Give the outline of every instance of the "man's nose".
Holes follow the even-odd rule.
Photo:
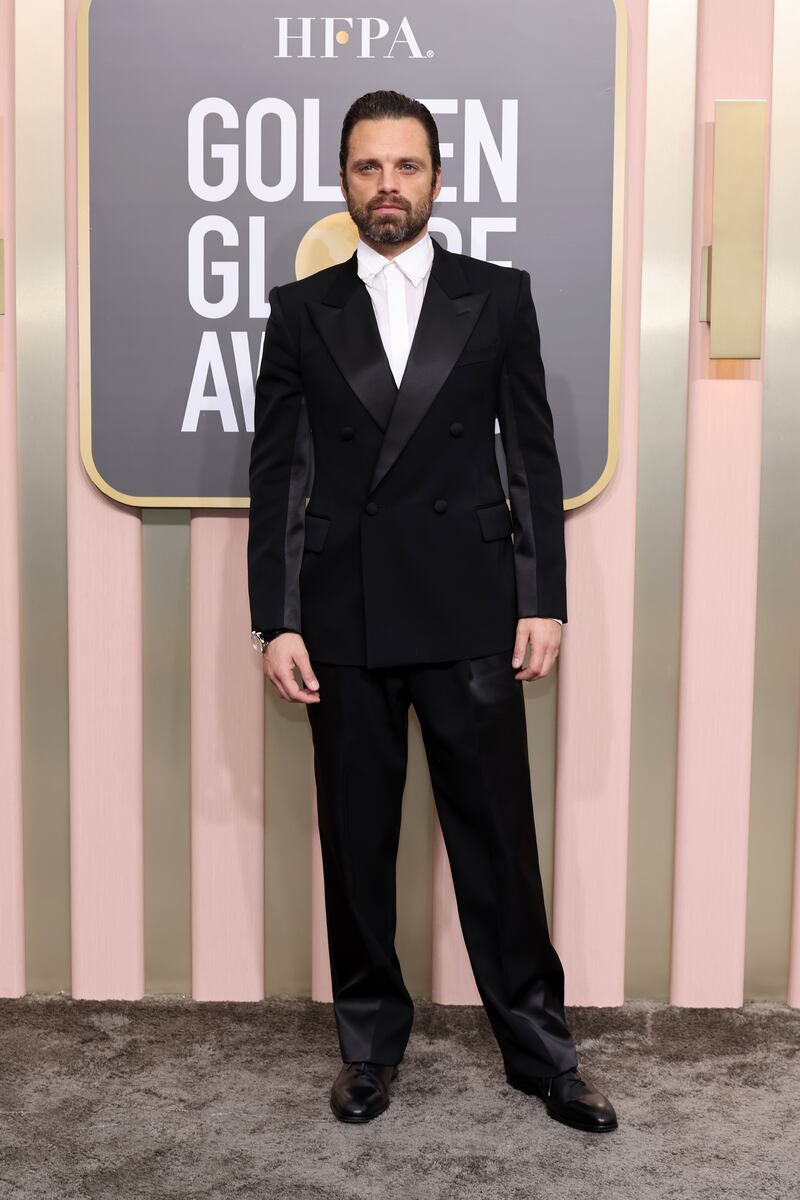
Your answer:
[[[388,184],[385,186],[379,186],[377,193],[378,200],[389,201],[395,201],[400,202],[401,198],[401,192],[394,184]]]

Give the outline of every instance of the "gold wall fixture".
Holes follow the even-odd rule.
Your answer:
[[[763,284],[763,229],[765,162],[766,100],[723,100],[715,102],[713,183],[712,243],[703,247],[699,319],[710,323],[709,358],[714,359],[756,359],[761,357],[762,294]]]

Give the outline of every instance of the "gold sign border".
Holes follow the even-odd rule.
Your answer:
[[[92,448],[90,282],[89,112],[88,43],[89,11],[93,0],[81,0],[78,12],[77,71],[77,203],[78,235],[79,361],[80,454],[85,470],[99,490],[113,499],[129,506],[172,508],[249,508],[249,497],[211,496],[172,496],[132,495],[121,492],[103,478],[94,460]],[[565,498],[563,507],[568,510],[584,506],[607,486],[617,465],[619,450],[625,158],[628,44],[628,14],[623,0],[613,0],[616,22],[614,132],[612,184],[612,228],[608,395],[609,401],[607,459],[600,476],[588,489],[576,496]]]

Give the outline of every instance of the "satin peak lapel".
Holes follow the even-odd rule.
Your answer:
[[[343,264],[323,302],[308,302],[307,306],[317,331],[347,382],[381,430],[385,431],[398,390],[383,346],[369,293],[357,273],[356,252]]]

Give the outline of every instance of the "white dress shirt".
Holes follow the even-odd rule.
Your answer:
[[[386,257],[369,245],[359,236],[357,246],[357,273],[365,284],[372,303],[383,346],[398,388],[404,373],[430,273],[434,252],[430,234],[426,233],[421,239],[392,258]],[[561,624],[560,618],[551,618]]]
[[[367,289],[373,305],[380,334],[396,383],[400,386],[421,308],[434,254],[431,237],[427,232],[420,240],[392,258],[387,258],[359,238],[357,248],[357,270]]]

